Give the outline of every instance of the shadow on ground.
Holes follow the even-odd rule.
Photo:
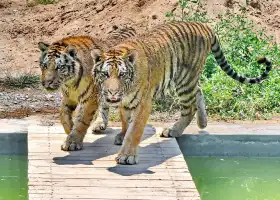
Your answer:
[[[106,135],[90,143],[85,141],[83,150],[79,151],[69,152],[69,155],[61,157],[54,157],[53,159],[56,164],[61,165],[74,165],[78,164],[89,165],[94,165],[96,160],[103,158],[103,161],[106,161],[106,157],[109,157],[107,162],[112,162],[114,159],[114,154],[117,154],[121,146],[113,145],[115,135],[120,132],[120,129],[109,129],[109,127],[106,131]],[[169,152],[165,144],[170,143],[170,139],[164,139],[163,141],[151,143],[143,147],[140,146],[138,149],[139,157],[139,164],[135,165],[118,165],[111,167],[108,166],[108,171],[125,176],[129,176],[137,174],[153,174],[154,172],[148,168],[150,168],[159,165],[167,160],[180,154],[179,148],[170,148]],[[144,132],[145,132],[142,139],[142,142],[148,139],[154,135],[156,131],[151,125],[147,125]],[[162,153],[162,148],[164,145],[168,152]]]

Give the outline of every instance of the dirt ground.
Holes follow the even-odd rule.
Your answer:
[[[70,35],[84,34],[105,39],[113,29],[113,26],[123,27],[127,25],[135,28],[139,34],[143,33],[155,25],[160,24],[166,21],[165,13],[177,7],[178,0],[89,0],[57,0],[58,3],[46,5],[34,5],[35,0],[0,0],[0,77],[4,77],[8,74],[15,75],[28,72],[40,74],[39,61],[40,52],[37,46],[38,41],[52,42]],[[56,113],[58,109],[60,98],[59,93],[53,93],[49,94],[41,89],[33,89],[15,90],[0,88],[0,118],[13,117],[21,117],[36,113],[42,113],[47,112]],[[261,27],[266,28],[267,33],[275,37],[276,41],[280,44],[280,0],[247,0],[248,5],[247,8],[251,18]],[[214,18],[221,12],[225,12],[228,9],[236,10],[239,4],[246,5],[246,0],[204,0],[205,7],[209,15]]]

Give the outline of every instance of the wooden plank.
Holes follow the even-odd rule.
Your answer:
[[[103,157],[98,154],[93,154],[95,155],[74,155],[76,156],[71,155],[61,156],[57,156],[55,157],[55,161],[88,161],[103,162],[115,160],[115,158],[117,155],[118,154],[108,155],[104,157]],[[164,162],[168,163],[171,162],[181,162],[185,163],[185,161],[186,160],[182,159],[182,156],[176,157],[178,156],[168,158],[158,154],[154,154],[154,156],[150,156],[147,154],[144,155],[140,154],[139,157],[142,162],[155,162],[153,163]],[[53,159],[55,155],[43,155],[41,156],[38,155],[34,156],[29,156],[29,160],[53,160]]]
[[[111,175],[123,173],[127,172],[128,173],[136,173],[131,175],[151,175],[151,174],[155,176],[157,175],[162,176],[168,172],[168,174],[173,175],[188,175],[188,177],[190,173],[187,169],[177,168],[167,168],[167,166],[159,165],[161,166],[156,166],[152,168],[143,167],[143,168],[136,167],[132,168],[128,168],[130,166],[122,167],[122,165],[118,165],[115,167],[97,167],[89,165],[90,166],[81,165],[77,166],[73,165],[63,166],[65,165],[58,166],[54,164],[50,166],[36,166],[30,165],[30,172],[32,169],[32,174],[40,174],[47,169],[48,169],[52,170],[52,174],[81,174],[85,175],[96,174],[102,174],[111,176]]]
[[[29,186],[52,186],[56,188],[59,187],[89,187],[116,188],[167,188],[174,187],[182,189],[188,188],[191,189],[195,189],[195,187],[192,182],[192,180],[181,180],[173,181],[173,179],[167,180],[160,180],[162,181],[154,180],[138,180],[136,179],[128,181],[129,180],[123,180],[111,181],[107,179],[86,179],[88,178],[80,179],[75,179],[75,177],[71,178],[73,179],[63,179],[59,178],[53,179],[55,178],[49,179],[34,179],[29,181]]]
[[[55,194],[51,196],[48,197],[50,198],[42,198],[38,197],[38,195],[31,194],[29,198],[33,200],[50,200],[48,199],[55,200],[97,200],[154,200],[155,198],[154,196],[143,196],[140,194],[137,195],[139,196],[127,196],[123,195],[121,196],[117,194],[113,196],[113,195],[106,197],[99,197],[96,195],[89,195],[85,194],[71,195],[63,194],[65,195],[57,195]],[[156,195],[156,199],[163,200],[174,200],[174,197],[158,196],[157,197]],[[194,199],[189,199],[192,200]],[[196,198],[195,200],[197,200]]]
[[[117,170],[124,169],[122,170],[133,169],[137,169],[143,173],[148,170],[152,171],[160,169],[175,169],[173,170],[184,168],[186,163],[182,162],[177,162],[176,165],[175,165],[171,163],[155,163],[149,162],[143,163],[145,162],[140,162],[137,166],[117,165],[116,165],[115,161],[100,162],[90,161],[70,161],[72,160],[65,161],[61,161],[39,160],[34,160],[34,162],[30,162],[30,167],[42,166],[43,167],[54,166],[59,167],[80,168],[98,168],[106,170]],[[34,163],[36,164],[31,164]]]
[[[165,176],[154,176],[146,175],[138,176],[136,175],[132,176],[126,175],[128,176],[119,176],[121,175],[111,176],[113,175],[104,176],[101,174],[96,174],[90,175],[92,174],[87,175],[81,174],[74,174],[76,175],[70,174],[53,174],[50,178],[49,174],[34,174],[33,176],[29,176],[29,183],[36,181],[50,181],[54,180],[59,179],[67,181],[68,179],[72,179],[74,178],[78,180],[82,179],[86,179],[91,180],[91,179],[96,180],[104,180],[108,181],[112,180],[116,181],[121,180],[129,181],[134,180],[155,180],[159,181],[164,180],[183,181],[192,181],[192,177],[190,176],[184,176],[180,175],[176,176]]]
[[[113,130],[109,130],[107,135],[99,135],[87,134],[83,150],[72,152],[65,152],[60,150],[60,146],[66,137],[61,126],[45,127],[34,126],[30,128],[31,133],[28,134],[29,146],[29,200],[49,199],[54,200],[63,199],[67,199],[71,200],[76,199],[135,199],[192,200],[196,200],[200,198],[188,169],[186,163],[175,139],[171,138],[160,138],[158,134],[159,130],[155,130],[150,126],[146,128],[144,136],[139,148],[139,152],[140,164],[131,166],[125,165],[117,165],[114,160],[121,146],[113,146],[113,141],[116,134],[121,129]]]
[[[68,195],[85,194],[83,193],[94,195],[94,194],[100,196],[102,195],[103,197],[117,195],[115,194],[121,195],[138,196],[140,192],[142,196],[148,196],[152,195],[157,196],[176,196],[176,189],[174,188],[125,188],[97,187],[87,187],[83,186],[79,187],[75,186],[61,186],[63,187],[56,186],[58,187],[53,187],[52,195],[53,194],[65,194],[67,193]],[[32,186],[31,194],[34,191],[40,191],[43,193],[48,193],[49,189],[49,186]]]
[[[140,154],[145,153],[143,154],[155,153],[164,155],[169,156],[173,156],[180,155],[181,153],[180,149],[174,148],[159,148],[151,146],[150,148],[146,148],[139,147],[138,152]],[[93,147],[87,147],[89,146],[85,145],[83,150],[82,150],[79,152],[88,153],[92,152],[97,153],[104,153],[104,151],[108,154],[115,154],[119,152],[120,147],[117,146],[105,148],[96,147],[92,146]],[[38,153],[42,152],[42,153],[50,151],[54,153],[59,152],[61,152],[61,146],[59,145],[53,146],[55,145],[50,145],[50,147],[47,145],[43,146],[38,144],[38,145],[34,146],[36,145],[29,146],[29,151],[34,153]],[[68,153],[71,154],[71,153],[72,152]]]

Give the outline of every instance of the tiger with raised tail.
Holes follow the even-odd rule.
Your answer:
[[[234,79],[242,83],[259,83],[265,79],[271,69],[271,62],[265,58],[260,59],[258,63],[264,63],[267,67],[260,77],[252,78],[247,78],[236,73],[230,66],[226,60],[221,49],[217,38],[214,33],[207,25],[197,22],[173,22],[156,27],[143,37],[136,38],[131,40],[128,39],[107,51],[103,52],[97,49],[92,51],[92,56],[94,60],[93,76],[105,99],[108,104],[119,105],[122,124],[122,129],[115,139],[115,143],[122,145],[116,160],[120,164],[134,164],[138,163],[137,150],[139,144],[147,121],[152,108],[152,101],[155,96],[160,95],[166,95],[171,90],[175,91],[180,99],[181,113],[180,119],[171,127],[162,132],[162,137],[179,137],[192,120],[197,108],[196,103],[201,96],[201,91],[198,86],[199,79],[204,67],[208,53],[212,51],[221,69]]]
[[[91,75],[91,70],[93,66],[92,58],[90,53],[92,49],[104,49],[109,48],[105,42],[89,36],[71,36],[62,39],[51,44],[47,44],[43,42],[38,42],[39,49],[41,50],[40,65],[42,73],[41,79],[43,87],[44,87],[48,90],[56,90],[60,89],[62,94],[62,103],[60,109],[60,120],[66,133],[69,134],[64,144],[61,146],[62,150],[78,150],[82,149],[82,142],[88,128],[99,106],[101,100],[99,90],[95,85]],[[108,105],[101,102],[100,111],[95,124],[94,131],[98,130],[102,130],[107,127],[108,119]],[[135,33],[131,31],[122,37],[133,37]],[[77,109],[75,121],[72,120],[72,114]],[[115,30],[115,35],[118,32],[125,33],[125,29]],[[116,38],[115,40],[110,42],[117,42]]]

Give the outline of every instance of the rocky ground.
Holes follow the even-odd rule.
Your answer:
[[[134,27],[140,34],[146,31],[155,25],[163,23],[166,19],[164,15],[167,11],[174,10],[177,5],[178,0],[95,0],[57,0],[58,3],[46,5],[36,4],[36,0],[0,0],[0,77],[2,78],[8,75],[16,76],[22,73],[27,73],[40,74],[38,63],[40,52],[37,46],[38,41],[52,42],[66,36],[77,34],[85,34],[99,37],[103,39],[107,37],[115,26],[120,27],[128,25]],[[36,113],[57,113],[60,102],[60,97],[59,93],[48,93],[40,88],[12,89],[2,85],[0,88],[0,118],[21,117],[27,116]],[[263,1],[259,0],[204,0],[205,8],[210,16],[216,18],[219,12],[224,12],[228,9],[235,10],[238,8],[238,4],[245,5],[247,1],[247,8],[251,18],[261,27],[267,28],[267,33],[275,37],[276,41],[280,44],[280,0],[267,0]],[[155,117],[155,119],[163,120],[169,118],[176,118],[176,114],[171,117],[168,113],[163,117]]]
[[[60,93],[49,93],[45,91],[36,89],[32,89],[28,88],[30,89],[25,89],[20,91],[16,90],[6,89],[0,93],[0,118],[20,118],[29,116],[34,114],[43,113],[49,114],[50,113],[55,114],[53,113],[58,113],[59,109],[60,101]]]

